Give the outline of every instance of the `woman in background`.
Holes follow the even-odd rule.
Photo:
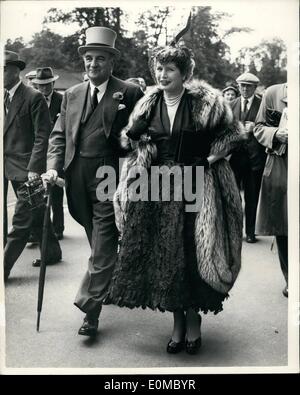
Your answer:
[[[236,88],[233,84],[229,84],[223,89],[222,93],[224,97],[225,100],[229,103],[233,101],[239,96],[239,92],[237,86]]]

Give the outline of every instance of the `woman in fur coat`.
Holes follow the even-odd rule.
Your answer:
[[[169,46],[155,50],[150,62],[150,69],[158,85],[138,101],[127,126],[123,131],[121,141],[123,148],[131,146],[135,148],[125,160],[114,202],[117,225],[121,234],[119,257],[112,279],[107,302],[131,308],[138,307],[174,312],[174,325],[172,335],[167,347],[167,352],[176,353],[184,349],[191,354],[196,354],[201,344],[201,317],[198,311],[219,313],[222,309],[222,304],[238,275],[241,261],[242,227],[242,211],[240,197],[230,165],[224,158],[241,139],[238,127],[234,125],[231,109],[218,91],[201,81],[191,81],[194,65],[193,55],[187,47]],[[182,185],[194,191],[200,186],[203,193],[201,204],[195,209],[187,209],[188,203],[185,195],[178,199],[178,178],[171,176],[170,199],[163,199],[162,175],[151,184],[151,170],[178,169],[183,173]],[[137,168],[145,171],[140,178],[147,181],[139,188],[130,188],[137,185],[133,170]],[[203,177],[198,173],[198,184],[195,176],[197,167],[205,168]],[[159,199],[153,199],[151,192],[159,186]],[[140,192],[141,199],[131,199],[132,190]],[[184,178],[186,169],[192,169],[192,176]]]

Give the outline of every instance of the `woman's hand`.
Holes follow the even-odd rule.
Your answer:
[[[221,159],[225,158],[228,154],[229,153],[228,150],[226,150],[221,151],[221,152],[217,154],[213,154],[209,155],[209,158],[208,156],[207,160],[209,164],[210,165],[216,162]]]
[[[35,172],[31,171],[29,171],[28,174],[28,180],[31,181],[32,181],[39,178],[39,174]]]
[[[41,176],[43,180],[44,185],[46,185],[46,183],[53,185],[56,183],[58,176],[58,175],[57,171],[53,169],[49,169],[46,173],[42,174],[42,176]]]

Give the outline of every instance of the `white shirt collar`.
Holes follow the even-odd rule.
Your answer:
[[[52,97],[53,93],[53,91],[47,96],[45,96],[45,97],[48,107],[50,107]]]
[[[53,91],[46,97],[48,101],[51,101],[53,93]]]
[[[254,95],[255,97],[254,93],[251,97],[246,99],[241,96],[241,105],[243,109],[244,105],[244,101],[247,100],[248,100],[247,106],[248,110],[251,106],[254,99]]]
[[[108,82],[108,80],[105,81],[105,82],[98,86],[95,86],[90,80],[91,95],[93,95],[94,89],[97,87],[99,91],[98,94],[98,95],[100,94],[104,94],[104,93],[106,90]]]
[[[19,82],[12,88],[7,92],[9,92],[9,96],[10,100],[11,101],[17,89],[20,85],[22,81],[20,79]]]

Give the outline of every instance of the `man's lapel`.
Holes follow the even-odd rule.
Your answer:
[[[111,131],[112,125],[116,116],[118,109],[121,100],[112,97],[116,92],[120,92],[123,97],[126,90],[126,86],[122,85],[115,77],[111,76],[108,83],[106,91],[103,98],[103,121],[104,131],[107,138],[109,137]]]
[[[236,99],[232,106],[232,109],[235,119],[240,120],[241,110],[241,99],[240,97]]]
[[[75,144],[80,127],[80,123],[84,109],[87,94],[89,90],[89,82],[85,82],[78,86],[78,88],[74,91],[72,93],[69,97],[69,124],[68,126],[71,130],[73,140],[74,144]]]
[[[260,99],[256,96],[254,96],[254,98],[250,108],[247,114],[246,119],[247,120],[255,119],[260,105]]]
[[[16,115],[19,111],[25,99],[25,92],[26,88],[24,84],[22,82],[19,87],[17,89],[10,104],[8,112],[5,119],[4,130],[4,134],[5,134],[13,121]]]

